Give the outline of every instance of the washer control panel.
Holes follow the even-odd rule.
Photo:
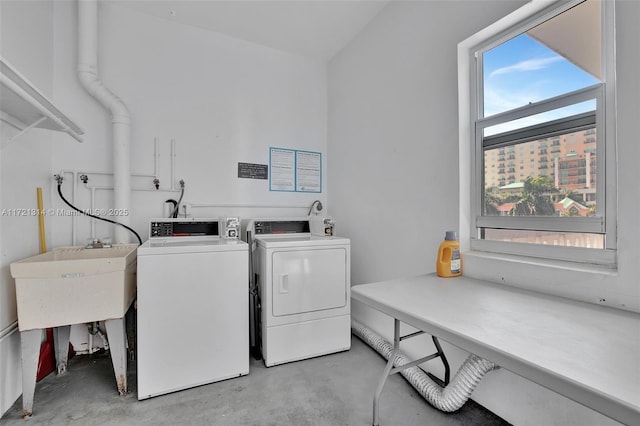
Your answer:
[[[238,239],[240,235],[240,217],[220,217],[219,221],[220,233],[223,238],[230,239]]]
[[[165,238],[169,237],[202,236],[219,236],[219,231],[218,220],[214,220],[174,219],[171,218],[167,219],[153,219],[150,223],[150,238],[155,238],[160,237]]]

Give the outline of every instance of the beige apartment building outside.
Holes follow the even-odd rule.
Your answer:
[[[588,129],[583,131],[556,136],[548,138],[485,151],[485,190],[491,188],[498,188],[503,192],[519,192],[526,177],[545,176],[550,176],[559,190],[569,190],[580,196],[573,200],[587,206],[591,205],[595,202],[596,156],[596,134],[595,129]]]
[[[497,188],[502,194],[518,194],[522,191],[526,177],[547,176],[552,178],[556,188],[560,190],[559,194],[552,195],[555,211],[558,216],[585,216],[593,214],[596,200],[596,129],[588,129],[583,131],[565,134],[548,138],[485,151],[485,190]],[[603,236],[598,234],[511,230],[485,229],[485,239],[578,247],[603,248]],[[499,215],[509,215],[514,203],[505,203],[498,207]],[[571,191],[571,198],[565,197],[567,191]]]

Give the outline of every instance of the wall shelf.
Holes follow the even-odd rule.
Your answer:
[[[20,130],[18,134],[13,136],[12,140],[34,128],[48,129],[67,133],[79,142],[83,141],[82,136],[85,132],[61,111],[31,83],[3,58],[0,56],[0,120]]]

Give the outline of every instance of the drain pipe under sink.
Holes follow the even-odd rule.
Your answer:
[[[130,211],[131,186],[130,181],[130,114],[125,104],[100,81],[97,71],[98,53],[98,0],[78,0],[78,74],[83,87],[106,108],[111,112],[113,129],[113,165],[114,187],[114,210],[125,212]],[[129,235],[124,227],[115,226],[115,243],[129,243]],[[118,221],[124,225],[130,225],[130,215],[123,214],[118,217]]]
[[[499,368],[496,364],[471,354],[462,365],[449,384],[443,388],[435,382],[418,366],[405,369],[400,372],[405,378],[427,402],[437,409],[446,412],[454,412],[461,408],[470,397],[480,380],[489,372]],[[374,349],[388,361],[393,351],[393,345],[371,330],[356,321],[352,320],[352,333],[358,337]],[[405,365],[411,361],[399,351],[394,360],[395,367]]]

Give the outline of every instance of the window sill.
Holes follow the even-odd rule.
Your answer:
[[[621,284],[617,269],[594,264],[555,260],[508,254],[503,254],[473,250],[462,253],[462,269],[465,276],[540,293],[613,308],[634,311],[640,309],[636,302],[630,303],[629,294]]]
[[[600,269],[604,271],[615,271],[617,267],[617,255],[615,250],[609,249],[596,249],[580,247],[573,247],[512,242],[472,239],[470,243],[470,250],[491,255],[504,256],[508,258],[522,259],[545,264],[552,267],[583,267]]]
[[[617,276],[617,268],[612,266],[570,261],[547,259],[536,257],[521,255],[497,253],[475,250],[471,250],[463,253],[464,259],[475,258],[480,262],[484,260],[489,260],[512,263],[515,266],[532,266],[567,271],[601,275],[604,277],[613,277]]]

